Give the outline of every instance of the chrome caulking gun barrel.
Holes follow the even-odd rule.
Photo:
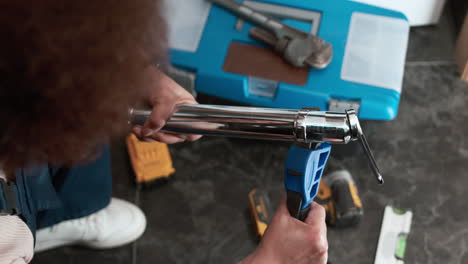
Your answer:
[[[295,143],[288,154],[285,169],[285,182],[288,199],[288,209],[293,216],[302,220],[306,217],[310,205],[317,193],[320,180],[331,149],[329,144],[346,144],[352,141],[360,141],[362,147],[368,158],[370,166],[379,183],[384,182],[360,125],[359,120],[354,110],[349,110],[342,113],[320,111],[310,108],[305,108],[298,110],[267,108],[207,105],[179,105],[170,119],[162,130],[167,132],[248,138],[253,139],[290,141]],[[151,110],[129,109],[130,124],[143,125],[151,113]]]

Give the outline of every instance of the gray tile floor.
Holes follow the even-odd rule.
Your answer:
[[[468,178],[464,177],[468,166],[468,143],[465,137],[468,130],[468,85],[460,81],[453,60],[454,27],[448,10],[438,27],[412,28],[400,112],[396,120],[389,122],[365,121],[364,128],[387,180],[384,187],[377,186],[371,176],[365,160],[357,146],[334,147],[333,156],[343,161],[355,178],[365,209],[365,216],[358,228],[342,230],[329,229],[330,257],[331,263],[348,264],[373,263],[384,207],[389,204],[412,209],[414,213],[412,231],[408,240],[407,264],[468,263],[468,203],[466,203]],[[142,239],[131,245],[114,250],[96,251],[70,247],[55,250],[36,255],[34,263],[234,263],[253,250],[257,243],[253,233],[248,208],[247,193],[254,187],[265,187],[274,203],[283,194],[282,167],[289,146],[283,143],[259,142],[237,139],[205,138],[197,142],[170,146],[177,174],[168,184],[145,190],[137,190],[132,182],[132,175],[123,141],[117,141],[113,146],[114,195],[138,203],[147,214],[148,227]]]

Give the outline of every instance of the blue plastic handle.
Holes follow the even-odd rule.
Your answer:
[[[331,146],[327,144],[321,144],[317,149],[308,149],[293,145],[288,153],[285,166],[285,178],[284,176],[286,191],[293,191],[301,194],[302,198],[301,210],[306,209],[313,201],[318,191],[321,178],[331,151]]]

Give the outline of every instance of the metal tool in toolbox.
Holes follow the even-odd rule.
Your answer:
[[[298,67],[303,67],[307,66],[319,69],[325,68],[331,61],[333,54],[332,46],[324,40],[316,36],[294,28],[280,21],[256,11],[245,5],[232,0],[207,0],[225,8],[240,17],[259,26],[253,28],[249,31],[249,35],[253,38],[273,47],[276,52],[280,53],[287,62],[292,65]]]
[[[236,0],[234,4],[241,4],[242,10],[248,10],[241,16],[207,0],[172,0],[167,3],[170,10],[167,16],[170,32],[170,56],[172,65],[177,68],[191,86],[198,92],[254,106],[299,109],[304,105],[313,105],[325,110],[340,112],[350,108],[355,109],[361,119],[391,120],[396,117],[402,89],[402,84],[409,29],[409,24],[403,13],[351,1],[336,0],[318,1],[290,0]],[[292,66],[273,49],[281,50],[292,62],[298,56],[302,62],[309,52],[301,46],[314,50],[308,45],[297,45],[296,41],[277,41],[285,31],[290,37],[307,31],[307,38],[326,41],[318,46],[327,51],[327,42],[333,49],[333,58],[325,69]],[[270,17],[283,23],[275,24]],[[320,56],[328,52],[319,52]]]
[[[370,166],[379,183],[383,184],[383,178],[378,168],[365,136],[362,130],[356,114],[352,109],[342,113],[319,111],[308,108],[297,110],[266,108],[202,105],[179,105],[162,130],[168,132],[248,138],[255,139],[290,141],[294,143],[288,153],[284,170],[288,209],[292,216],[304,220],[312,202],[317,193],[321,177],[331,150],[330,144],[346,144],[352,141],[360,141],[362,147],[368,158]],[[151,114],[151,110],[144,110],[130,109],[129,114],[130,124],[143,125]]]

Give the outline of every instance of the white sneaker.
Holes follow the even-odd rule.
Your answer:
[[[40,252],[58,247],[69,245],[79,245],[96,249],[104,249],[118,247],[132,242],[139,238],[143,233],[146,227],[146,218],[140,208],[128,202],[116,198],[112,198],[111,203],[105,208],[93,214],[86,217],[62,222],[50,227],[38,230],[36,234],[36,240],[35,253]]]

